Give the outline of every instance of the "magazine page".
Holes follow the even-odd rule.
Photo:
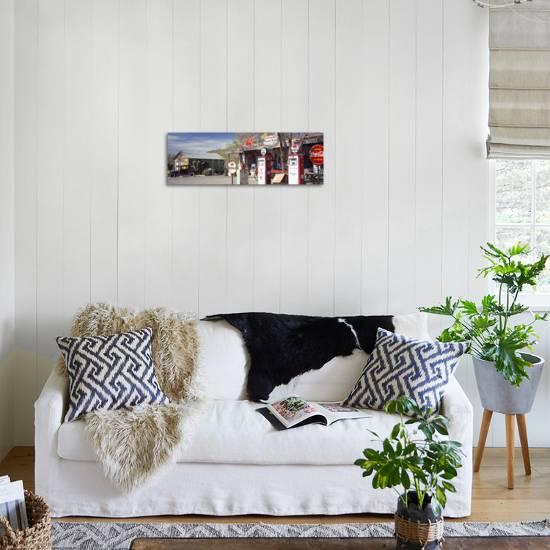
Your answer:
[[[332,403],[312,403],[315,407],[317,411],[322,413],[327,419],[329,425],[339,420],[354,419],[369,418],[371,416],[367,410],[344,406],[340,402]]]
[[[295,426],[315,416],[320,416],[328,422],[323,410],[323,412],[319,410],[315,403],[311,403],[298,396],[293,395],[268,405],[267,409],[287,428]]]
[[[4,478],[0,484],[0,514],[7,518],[11,526],[15,530],[24,529],[28,528],[28,523],[24,496],[23,481],[10,482]]]

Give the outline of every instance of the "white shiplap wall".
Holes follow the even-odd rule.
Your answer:
[[[13,413],[11,371],[15,339],[14,326],[14,4],[14,0],[0,1],[0,210],[0,461],[13,444]]]
[[[75,310],[89,301],[106,300],[137,306],[164,305],[203,315],[220,311],[261,310],[319,314],[400,313],[439,300],[444,292],[478,292],[479,285],[472,276],[477,260],[476,246],[487,237],[488,163],[484,158],[487,82],[487,13],[467,1],[445,0],[17,0],[15,13],[16,317],[18,352],[16,375],[15,439],[18,445],[32,442],[32,404],[56,356],[55,335],[66,332]],[[324,130],[326,143],[326,184],[318,188],[167,188],[164,179],[165,134],[169,131],[279,130]],[[477,398],[468,367],[459,374],[473,400]]]

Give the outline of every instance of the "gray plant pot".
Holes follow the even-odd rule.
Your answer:
[[[530,412],[535,398],[545,361],[540,357],[529,353],[522,353],[523,357],[533,365],[528,369],[529,379],[524,380],[519,388],[509,383],[494,367],[494,362],[483,360],[472,356],[478,390],[483,408],[505,414],[526,414]]]

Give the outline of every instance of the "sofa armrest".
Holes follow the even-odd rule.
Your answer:
[[[449,438],[461,442],[463,446],[463,450],[469,454],[472,448],[473,436],[473,409],[472,405],[461,386],[454,376],[453,376],[449,382],[447,389],[442,399],[441,406],[441,411],[449,420]]]
[[[462,466],[459,470],[458,477],[453,480],[457,493],[449,495],[449,499],[455,500],[454,504],[455,509],[453,515],[459,517],[468,516],[471,512],[472,478],[473,407],[458,381],[453,376],[450,381],[441,403],[441,411],[449,420],[449,439],[461,442],[463,455],[462,460]],[[458,495],[460,499],[455,499]]]
[[[68,379],[58,372],[57,368],[53,368],[35,404],[35,424],[42,423],[46,419],[56,424],[56,429],[63,421],[63,416],[65,412],[68,398]]]
[[[48,481],[51,477],[52,469],[58,458],[57,451],[57,432],[63,421],[68,398],[68,379],[54,368],[35,403],[35,480],[36,492],[44,496],[48,496],[49,490]]]

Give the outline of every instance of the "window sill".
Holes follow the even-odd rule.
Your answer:
[[[523,294],[518,297],[518,302],[528,307],[531,311],[536,312],[550,312],[550,294]]]

